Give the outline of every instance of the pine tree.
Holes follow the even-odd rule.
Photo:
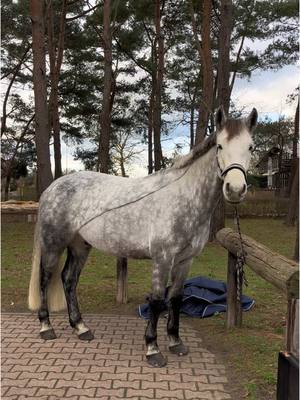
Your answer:
[[[35,106],[35,139],[37,155],[38,179],[38,196],[40,196],[43,192],[51,183],[53,179],[51,168],[49,144],[50,132],[49,125],[47,101],[46,63],[45,42],[44,9],[44,1],[36,0],[30,0],[30,15],[32,23],[32,39],[33,61],[33,75]]]

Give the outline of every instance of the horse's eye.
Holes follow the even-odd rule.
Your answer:
[[[253,145],[250,145],[249,147],[249,151],[252,152],[253,152],[254,148]]]
[[[223,149],[222,145],[218,144],[217,147],[218,150],[222,150]]]

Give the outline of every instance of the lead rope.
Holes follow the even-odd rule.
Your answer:
[[[237,206],[234,207],[235,211],[235,223],[237,227],[238,235],[239,235],[240,249],[237,255],[236,269],[237,273],[237,301],[240,302],[241,300],[241,294],[242,288],[243,282],[247,288],[248,282],[245,273],[244,269],[245,261],[246,260],[241,231],[240,224],[240,220],[238,211]]]

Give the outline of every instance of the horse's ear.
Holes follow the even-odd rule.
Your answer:
[[[215,114],[215,123],[217,130],[217,131],[221,131],[223,128],[226,122],[226,116],[222,104],[217,110]]]
[[[256,108],[253,108],[251,112],[247,118],[246,121],[247,128],[248,128],[250,132],[254,130],[257,125],[258,116],[258,112],[257,112]]]

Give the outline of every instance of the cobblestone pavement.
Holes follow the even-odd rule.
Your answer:
[[[181,358],[168,352],[165,330],[166,321],[162,319],[159,324],[159,335],[158,340],[162,351],[168,361],[167,367],[156,369],[147,366],[144,355],[145,349],[143,337],[146,322],[137,317],[127,316],[87,315],[85,321],[95,333],[95,339],[90,342],[82,342],[73,334],[66,315],[55,315],[52,320],[58,338],[53,341],[44,342],[38,337],[39,325],[36,316],[29,314],[2,314],[2,399],[40,399],[72,399],[81,400],[93,398],[103,400],[125,399],[138,400],[150,399],[171,400],[179,399],[190,400],[220,400],[232,398],[225,389],[226,379],[224,366],[219,363],[214,354],[203,348],[196,331],[182,321],[181,336],[190,349],[189,355]]]

